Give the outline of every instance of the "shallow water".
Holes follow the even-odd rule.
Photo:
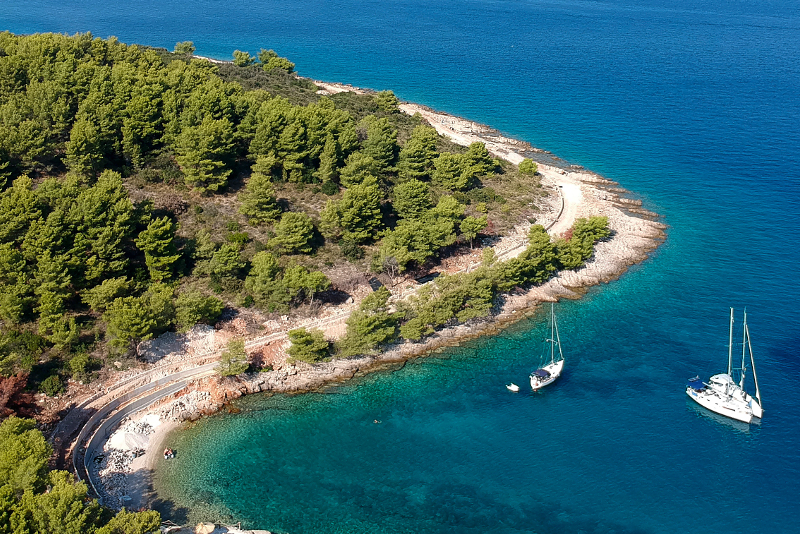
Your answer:
[[[300,75],[393,91],[400,97],[487,124],[600,173],[632,190],[669,225],[667,242],[648,261],[578,301],[557,305],[567,365],[563,379],[539,394],[507,392],[505,383],[523,384],[539,353],[544,317],[520,324],[505,333],[314,395],[245,398],[238,405],[243,413],[209,418],[174,439],[179,458],[158,467],[160,493],[199,516],[227,518],[280,532],[619,532],[668,533],[700,529],[724,533],[800,532],[795,496],[800,494],[798,316],[800,240],[796,229],[800,206],[800,1],[612,0],[307,1],[134,0],[117,5],[95,0],[4,4],[0,26],[15,32],[81,31],[170,48],[178,41],[194,40],[199,54],[229,59],[233,49],[273,48],[297,63]],[[766,412],[762,424],[746,426],[714,417],[692,404],[683,392],[686,377],[708,375],[725,368],[728,307],[747,308]]]

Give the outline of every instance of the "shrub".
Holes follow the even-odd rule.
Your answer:
[[[378,290],[366,297],[362,302],[358,309],[351,314],[347,321],[347,333],[340,345],[341,356],[347,357],[363,353],[373,349],[380,345],[388,343],[396,338],[398,317],[394,314],[389,312],[388,301],[391,294],[385,286],[381,286]]]
[[[87,369],[90,362],[88,354],[84,353],[78,353],[70,359],[68,363],[70,370],[73,379],[82,381],[86,379],[87,375]]]
[[[304,328],[299,328],[287,332],[292,345],[287,351],[292,360],[298,360],[310,363],[320,362],[329,356],[330,344],[324,337],[323,331],[315,330],[308,331]]]
[[[63,390],[63,384],[60,378],[57,374],[49,375],[45,380],[43,380],[40,385],[39,390],[47,395],[47,396],[54,397],[58,396]]]
[[[221,376],[234,376],[245,372],[249,367],[249,363],[247,359],[247,355],[244,344],[244,340],[240,339],[234,339],[228,343],[227,348],[222,354],[220,358],[220,363],[217,369]]]
[[[524,159],[518,166],[519,170],[522,174],[529,175],[534,175],[538,173],[538,164],[529,159]]]
[[[335,182],[331,181],[324,181],[320,188],[321,192],[328,196],[332,196],[338,193],[339,187]]]

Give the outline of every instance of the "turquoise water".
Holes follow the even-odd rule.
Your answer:
[[[118,5],[96,0],[3,3],[0,27],[16,32],[81,31],[170,48],[178,41],[193,40],[200,54],[229,59],[233,49],[273,48],[297,63],[300,75],[393,91],[400,97],[488,124],[617,181],[634,192],[669,225],[667,241],[652,258],[612,283],[593,289],[584,299],[557,305],[567,362],[565,377],[541,394],[508,393],[505,382],[523,383],[538,353],[545,318],[523,322],[504,334],[313,395],[243,398],[241,414],[210,417],[175,439],[179,458],[159,466],[159,483],[176,507],[280,532],[410,532],[669,533],[701,529],[714,533],[800,532],[795,495],[800,494],[799,320],[800,110],[800,1],[581,0],[307,1],[134,0]],[[766,411],[762,424],[748,426],[714,418],[691,404],[682,391],[686,377],[722,370],[726,354],[728,307],[747,308]]]

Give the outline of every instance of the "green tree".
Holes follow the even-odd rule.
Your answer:
[[[467,274],[443,275],[437,278],[433,283],[425,285],[416,296],[410,300],[411,316],[401,327],[400,332],[403,337],[414,340],[433,333],[436,329],[455,319],[462,322],[470,319],[487,315],[492,307],[495,291],[492,280],[482,270]]]
[[[25,491],[35,491],[43,489],[46,480],[47,466],[52,450],[40,431],[36,429],[35,421],[31,419],[21,419],[11,415],[0,424],[0,487],[9,486],[18,497]]]
[[[495,272],[494,276],[499,291],[507,291],[517,286],[542,283],[547,280],[556,272],[558,259],[556,245],[550,241],[550,237],[542,225],[533,225],[529,232],[529,243],[527,248],[516,258],[496,264],[493,268]]]
[[[397,132],[392,126],[387,118],[377,118],[373,116],[368,116],[362,121],[366,128],[366,139],[363,143],[363,151],[365,155],[369,156],[377,162],[380,173],[391,172],[396,159],[398,150],[397,141]]]
[[[172,301],[172,288],[163,284],[152,284],[146,293],[139,297],[118,297],[108,305],[103,317],[107,325],[106,333],[112,346],[123,350],[140,341],[148,339],[170,327],[174,316],[174,309]]]
[[[66,147],[65,162],[70,170],[81,175],[93,176],[101,169],[104,159],[103,140],[98,129],[91,120],[82,117],[74,123],[70,132],[70,138]]]
[[[177,153],[176,160],[184,174],[186,184],[203,192],[208,191],[216,191],[226,186],[228,178],[232,171],[231,167],[235,154],[235,134],[233,126],[229,120],[225,119],[216,120],[207,115],[199,125],[185,127],[178,138],[176,147]]]
[[[33,182],[28,176],[15,179],[11,187],[0,193],[0,243],[9,243],[20,244],[24,238],[33,222],[41,219],[43,207],[33,189]]]
[[[0,317],[8,324],[18,324],[30,310],[34,301],[32,284],[30,282],[30,275],[25,257],[10,243],[1,243],[0,248]]]
[[[93,531],[102,511],[96,501],[84,502],[87,498],[88,490],[85,482],[76,482],[72,474],[65,471],[51,471],[48,478],[49,491],[37,494],[29,490],[24,493],[11,518],[11,524],[15,532],[82,534]]]
[[[130,283],[126,277],[119,277],[105,280],[100,284],[84,291],[82,295],[82,299],[94,312],[103,312],[110,303],[117,298],[125,295],[130,290]]]
[[[155,147],[159,140],[162,132],[162,116],[159,110],[162,102],[160,86],[142,83],[134,85],[125,105],[122,122],[122,149],[124,157],[136,168],[140,168],[144,165],[146,154]]]
[[[214,251],[210,259],[205,266],[206,270],[205,273],[211,276],[211,278],[218,281],[225,278],[239,278],[241,271],[247,266],[242,259],[238,244],[232,243],[223,243]]]
[[[100,527],[95,534],[150,534],[159,531],[161,524],[161,516],[159,512],[151,510],[136,512],[129,512],[123,507],[107,524]]]
[[[312,250],[310,243],[313,238],[314,232],[314,226],[309,216],[305,213],[293,212],[285,212],[275,227],[275,236],[269,243],[288,253],[310,253]]]
[[[233,62],[235,66],[241,67],[245,67],[251,65],[255,62],[255,58],[254,58],[247,52],[236,50],[233,53]]]
[[[304,123],[296,114],[279,135],[276,155],[283,169],[283,179],[290,182],[301,183],[305,181],[306,162],[309,156],[309,148],[307,136],[307,131]]]
[[[518,164],[519,171],[523,174],[532,176],[538,174],[538,167],[537,163],[527,158]]]
[[[282,282],[287,291],[293,298],[302,297],[301,300],[309,299],[313,304],[313,299],[316,294],[330,288],[331,282],[325,274],[319,271],[309,272],[305,267],[297,265],[291,265],[284,270]]]
[[[189,290],[179,294],[176,300],[175,307],[176,322],[180,327],[184,331],[188,330],[198,323],[215,324],[225,306],[222,301],[213,296],[208,296],[197,290]]]
[[[435,207],[428,212],[427,217],[431,219],[442,220],[447,220],[455,223],[463,216],[465,208],[452,196],[442,196]]]
[[[462,234],[470,243],[470,248],[473,249],[473,241],[477,236],[488,224],[488,219],[486,215],[479,217],[467,216],[460,222],[460,230]]]
[[[66,194],[64,202],[68,204],[67,223],[72,226],[72,241],[70,251],[70,267],[78,287],[82,288],[94,285],[106,279],[122,275],[127,270],[130,239],[135,229],[136,216],[134,207],[122,182],[122,178],[118,173],[111,171],[104,171],[93,186],[83,189],[77,188],[78,194],[74,201]]]
[[[437,149],[438,135],[432,127],[425,125],[421,125],[414,128],[410,138],[405,145],[400,151],[398,161],[398,168],[401,178],[406,179],[424,179],[429,177],[433,168],[434,162],[437,155]]]
[[[38,303],[36,310],[39,315],[39,331],[40,335],[52,334],[59,331],[59,326],[63,324],[65,314],[67,309],[66,302],[71,296],[71,278],[68,274],[63,255],[52,256],[48,250],[38,261],[35,277],[35,284],[34,292],[38,298]]]
[[[256,225],[274,221],[280,216],[281,210],[278,204],[274,189],[269,176],[257,172],[252,174],[246,185],[246,190],[238,195],[241,204],[239,212],[248,217],[250,225]]]
[[[361,184],[368,178],[376,178],[381,172],[381,167],[377,161],[369,155],[363,152],[355,152],[348,156],[345,165],[341,170],[339,174],[340,182],[344,187],[350,187]]]
[[[181,42],[177,42],[172,53],[186,55],[193,55],[196,49],[194,43],[191,41],[185,41]]]
[[[244,282],[245,289],[254,300],[258,306],[272,311],[285,309],[290,299],[289,295],[285,292],[281,277],[282,271],[275,256],[267,252],[263,251],[256,254],[252,260],[252,266]]]
[[[381,110],[387,113],[399,113],[400,111],[398,107],[399,103],[399,99],[394,94],[391,90],[379,91],[375,96],[376,103]]]
[[[341,238],[348,239],[360,244],[371,240],[382,226],[381,205],[381,197],[377,182],[373,177],[368,177],[363,183],[351,187],[346,190],[340,201],[329,200],[320,214],[321,222],[320,229],[326,237],[337,239]]]
[[[424,182],[414,179],[410,179],[396,186],[393,191],[394,195],[393,207],[400,217],[405,219],[414,218],[418,218],[428,211],[432,207],[428,185]]]
[[[453,221],[445,219],[427,218],[419,219],[402,219],[392,231],[387,232],[380,244],[377,264],[379,268],[392,258],[399,272],[404,272],[412,262],[421,266],[441,248],[453,244],[456,240],[455,227]]]
[[[331,182],[335,182],[339,176],[339,170],[338,170],[340,154],[340,148],[338,143],[333,134],[328,133],[323,149],[320,155],[320,160],[318,169],[315,176],[324,184]]]
[[[322,361],[329,356],[330,348],[330,343],[324,337],[323,331],[315,330],[308,331],[304,327],[288,331],[288,335],[291,345],[287,352],[291,359],[312,363]]]
[[[389,291],[384,285],[366,297],[362,302],[357,310],[353,311],[347,321],[347,332],[340,344],[340,352],[343,357],[349,357],[369,351],[380,345],[390,342],[396,338],[398,318],[394,314],[389,312],[388,300],[391,295]]]
[[[494,169],[498,166],[498,162],[492,158],[485,146],[483,142],[474,142],[468,148],[467,152],[463,155],[464,167],[464,172],[469,182],[480,176],[489,174],[494,172]]]
[[[432,178],[433,182],[451,191],[461,191],[467,189],[469,182],[467,177],[464,172],[464,161],[461,155],[454,154],[445,152],[440,154],[434,161],[435,169],[432,174]]]
[[[145,255],[145,259],[151,279],[156,282],[167,280],[172,276],[174,264],[180,257],[175,244],[176,225],[166,216],[149,222],[147,229],[141,232],[135,241],[136,245]]]
[[[577,219],[569,233],[569,238],[558,240],[556,244],[558,259],[561,269],[575,269],[582,266],[586,260],[590,258],[594,251],[594,244],[601,239],[607,238],[610,234],[607,217],[597,216]]]
[[[262,65],[262,68],[266,71],[271,71],[277,68],[292,74],[296,65],[287,59],[288,58],[281,57],[273,50],[268,50],[262,49],[257,56],[259,61]]]
[[[243,339],[233,339],[227,345],[226,350],[220,355],[220,362],[217,371],[222,376],[234,376],[243,373],[249,368],[249,364]]]

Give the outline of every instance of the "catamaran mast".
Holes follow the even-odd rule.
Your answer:
[[[561,347],[560,341],[560,337],[554,313],[553,311],[553,327],[554,327],[556,343],[558,344],[560,360],[563,360],[563,353]],[[552,307],[552,302],[551,305]]]
[[[753,370],[756,392],[756,398],[758,402],[759,406],[762,406],[759,387],[756,372],[750,339],[749,333],[749,329],[746,324],[744,328],[748,347],[750,355],[751,365]]]
[[[555,328],[554,305],[555,304],[551,303],[551,334],[550,338],[551,348],[551,364],[554,363],[555,335],[554,337]]]
[[[745,360],[746,346],[745,348],[746,338],[746,330],[747,326],[746,315],[746,308],[743,314],[743,331],[742,352],[741,375],[739,385],[740,389],[744,390],[745,375],[746,373]]]
[[[730,315],[729,338],[729,353],[727,373],[730,378],[732,371],[732,341],[734,318],[734,309],[730,307]]]

